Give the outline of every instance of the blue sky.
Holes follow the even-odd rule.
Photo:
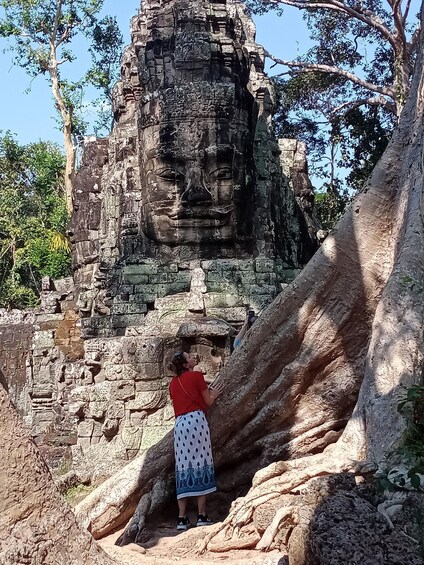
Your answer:
[[[3,79],[0,84],[0,128],[3,132],[9,130],[17,135],[18,141],[24,144],[42,139],[55,141],[62,145],[62,134],[57,128],[51,92],[47,82],[42,76],[33,80],[20,68],[13,65],[11,53],[0,54],[0,72]],[[284,17],[279,17],[271,13],[255,18],[257,29],[257,41],[276,56],[287,59],[295,58],[298,53],[303,53],[308,47],[308,37],[301,13],[294,9],[287,7]],[[105,0],[104,7],[104,13],[117,16],[126,43],[129,43],[129,25],[131,16],[135,14],[140,5],[138,0]],[[84,46],[80,52],[80,62],[84,61]],[[78,61],[72,64],[78,69]],[[30,87],[30,93],[26,92]]]

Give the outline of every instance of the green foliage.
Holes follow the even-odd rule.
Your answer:
[[[387,466],[389,470],[381,470],[376,477],[376,488],[382,492],[386,490],[391,492],[400,489],[424,491],[423,477],[424,473],[424,385],[414,385],[406,389],[404,398],[398,404],[398,411],[407,419],[407,426],[402,445],[388,456]]]
[[[328,184],[324,184],[320,190],[315,193],[315,208],[319,219],[323,229],[328,231],[332,229],[344,213],[346,206],[350,203],[351,199],[348,193],[340,188],[335,190],[331,188]],[[336,188],[338,184],[336,180]]]
[[[295,60],[303,66],[295,67],[287,65],[288,70],[275,78],[278,96],[278,112],[275,118],[276,132],[281,137],[296,137],[306,142],[311,173],[318,182],[317,189],[326,196],[321,198],[321,208],[327,202],[332,208],[326,215],[332,217],[346,199],[346,193],[353,194],[362,187],[386,147],[396,123],[396,115],[403,103],[412,71],[416,52],[414,46],[408,42],[419,24],[412,11],[407,17],[408,9],[400,3],[397,8],[406,10],[404,24],[393,16],[393,11],[380,0],[366,0],[360,3],[347,2],[333,9],[313,0],[306,2],[282,0],[244,0],[250,10],[258,15],[274,9],[284,19],[287,4],[302,9],[313,45],[307,52],[299,55]],[[391,40],[370,22],[380,22],[392,36]],[[327,68],[326,72],[315,71],[313,65]],[[363,14],[363,18],[356,18],[351,14]]]
[[[398,411],[408,419],[408,425],[403,446],[399,451],[410,460],[415,462],[414,470],[424,474],[424,386],[414,385],[407,389],[405,396],[398,404]]]
[[[353,109],[340,115],[334,113],[334,109],[343,104],[352,89],[346,80],[336,76],[319,73],[304,73],[295,75],[288,79],[277,78],[273,80],[277,88],[278,108],[275,118],[276,133],[280,137],[294,137],[305,142],[308,149],[308,158],[310,173],[323,184],[317,187],[320,192],[339,192],[338,201],[347,202],[346,195],[360,190],[387,146],[395,124],[395,117],[381,108],[364,106]]]
[[[65,236],[68,219],[63,189],[64,158],[58,147],[48,142],[40,142],[21,147],[9,132],[0,137],[0,306],[23,308],[33,306],[37,303],[43,275],[58,279],[71,274],[71,262],[69,245]]]
[[[70,488],[66,491],[64,495],[67,502],[70,506],[74,506],[83,499],[95,489],[95,485],[88,485],[80,484]]]
[[[85,79],[85,83],[93,85],[102,92],[102,96],[96,99],[92,105],[96,105],[98,117],[94,127],[96,135],[105,132],[109,133],[112,126],[111,113],[112,91],[112,87],[119,78],[120,72],[118,63],[120,59],[123,43],[123,36],[119,29],[115,18],[108,16],[97,22],[92,33],[92,44],[89,51],[91,55],[93,64],[86,74]]]
[[[97,105],[102,107],[101,102],[108,103],[111,86],[117,77],[118,66],[123,40],[115,18],[108,16],[99,20],[98,15],[103,5],[104,0],[0,0],[0,7],[4,9],[0,22],[0,36],[8,40],[9,49],[14,53],[14,62],[25,69],[32,78],[44,74],[53,87],[57,82],[57,92],[64,104],[72,125],[72,133],[76,142],[87,132],[87,124],[83,116],[83,101],[87,86],[91,85],[101,90],[103,98],[97,101]],[[79,79],[71,79],[65,76],[64,71],[67,65],[75,62],[77,58],[72,45],[81,40],[89,42],[89,51],[92,57],[92,65],[89,70],[82,72]],[[60,111],[60,121],[64,121],[64,113]],[[56,109],[60,110],[56,98]]]

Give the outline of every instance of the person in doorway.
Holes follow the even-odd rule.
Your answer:
[[[236,336],[234,340],[234,349],[238,347],[241,343],[245,337],[247,333],[257,318],[256,314],[253,310],[249,310],[244,323],[242,327]]]
[[[192,371],[197,362],[196,357],[185,352],[181,351],[175,354],[172,361],[176,375],[170,382],[169,390],[175,412],[174,443],[176,478],[176,490],[179,513],[177,524],[177,530],[186,530],[191,525],[187,514],[187,503],[189,497],[196,497],[198,510],[197,526],[209,525],[213,522],[208,516],[206,510],[206,495],[216,491],[215,476],[209,428],[205,415],[206,409],[213,404],[222,391],[222,385],[208,387],[203,375],[200,371]]]

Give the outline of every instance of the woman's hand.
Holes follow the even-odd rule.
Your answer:
[[[224,389],[224,387],[223,383],[216,383],[218,384],[213,384],[209,386],[209,390],[211,395],[214,401],[223,391]]]
[[[220,383],[216,383],[218,384],[213,384],[211,385],[201,393],[206,406],[211,406],[222,392],[224,389],[223,385]]]

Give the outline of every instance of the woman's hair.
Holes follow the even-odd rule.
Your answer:
[[[175,353],[172,360],[172,364],[177,374],[177,376],[181,375],[183,372],[187,370],[187,367],[185,366],[187,362],[185,358],[184,353],[183,351],[178,351],[180,352]]]

